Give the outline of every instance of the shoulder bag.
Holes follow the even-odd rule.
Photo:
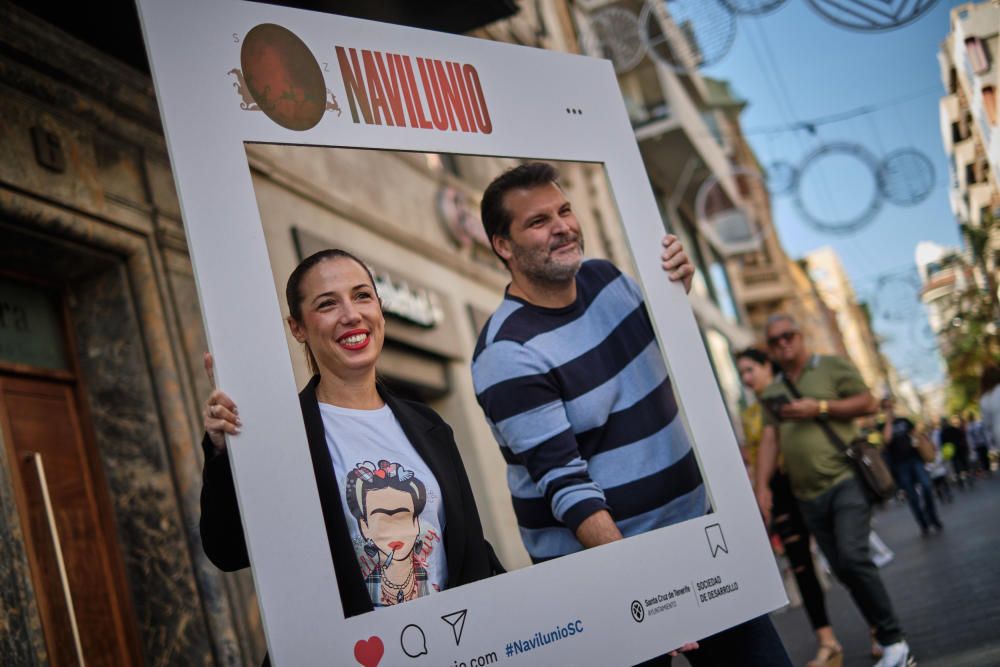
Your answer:
[[[914,446],[923,463],[932,464],[936,459],[937,454],[934,446],[927,434],[921,432],[913,434]]]
[[[855,473],[868,497],[873,502],[879,503],[891,498],[895,494],[896,484],[879,450],[864,438],[858,436],[846,445],[826,421],[816,418],[816,422],[833,445],[843,452],[853,465]],[[797,399],[802,398],[802,394],[786,374],[782,374],[782,379],[792,395]]]

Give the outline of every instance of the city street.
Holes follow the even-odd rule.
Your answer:
[[[746,485],[777,458],[804,497],[849,471],[827,434],[870,437],[897,464],[933,458],[915,433],[935,433],[935,460],[1000,443],[1000,0],[255,0],[105,0],[99,7],[53,0],[0,1],[0,665],[258,666],[269,655],[276,663],[351,667],[624,664],[643,642],[692,640],[769,609],[794,667],[806,667],[819,647],[789,566],[786,605],[758,507]],[[905,503],[894,500],[874,513],[874,529],[890,550],[880,572],[921,667],[1000,667],[1000,476],[998,472],[940,507],[944,530],[924,537]],[[843,585],[821,572],[828,614],[847,667],[874,667],[870,630]],[[769,627],[764,648],[735,631],[672,664],[744,667],[784,654]],[[834,505],[856,530],[849,558],[865,550],[866,512]],[[859,592],[889,640],[884,594]],[[808,564],[810,542],[784,530],[794,561]],[[812,578],[804,584],[814,618],[820,596]],[[635,542],[598,549],[621,536]]]
[[[895,553],[895,559],[881,570],[920,667],[983,667],[1000,665],[1000,505],[1000,476],[991,479],[978,480],[971,491],[954,490],[954,501],[941,510],[945,533],[922,538],[907,505],[893,502],[886,510],[876,513],[875,530]],[[827,605],[833,626],[845,650],[846,667],[872,665],[866,626],[843,587],[834,581],[827,596]],[[796,666],[804,665],[813,657],[816,645],[804,611],[800,606],[775,613],[772,617]]]

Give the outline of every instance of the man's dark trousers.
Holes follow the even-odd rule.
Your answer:
[[[872,560],[869,547],[871,508],[858,479],[852,478],[839,483],[816,498],[808,501],[799,500],[803,516],[809,529],[838,579],[845,585],[868,624],[876,628],[876,639],[884,646],[903,640],[903,634],[878,570]]]

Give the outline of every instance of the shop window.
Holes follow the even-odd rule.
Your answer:
[[[23,368],[41,368],[51,370],[69,370],[69,363],[64,349],[60,309],[58,297],[49,291],[38,287],[0,278],[0,363]]]
[[[714,111],[709,110],[701,112],[701,118],[708,128],[711,135],[717,144],[724,147],[725,145],[721,130],[719,126],[718,120]]]
[[[682,212],[678,211],[682,228],[677,234],[683,243],[686,253],[695,265],[696,271],[692,285],[692,293],[716,302],[716,299],[708,272],[708,265],[703,254],[694,225],[690,219]]]
[[[735,414],[739,410],[741,400],[743,396],[743,389],[739,379],[738,371],[733,360],[734,354],[729,340],[721,333],[713,328],[705,328],[703,338],[709,353],[709,358],[720,390],[731,413]]]
[[[734,299],[728,274],[721,259],[712,252],[712,261],[707,272],[714,300],[726,318],[734,324],[739,324],[739,313]]]

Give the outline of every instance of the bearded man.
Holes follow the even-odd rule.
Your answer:
[[[494,180],[483,194],[481,217],[493,249],[511,273],[504,300],[481,331],[472,366],[476,394],[508,465],[508,480],[523,542],[534,562],[541,562],[704,515],[709,509],[706,491],[639,286],[608,260],[584,260],[581,227],[551,165],[534,161],[509,170]],[[700,641],[701,648],[686,654],[692,665],[790,666],[785,649],[766,615]],[[662,266],[669,278],[689,288],[695,270],[677,238],[669,234],[663,239]],[[670,665],[671,656],[664,655],[644,665]]]

